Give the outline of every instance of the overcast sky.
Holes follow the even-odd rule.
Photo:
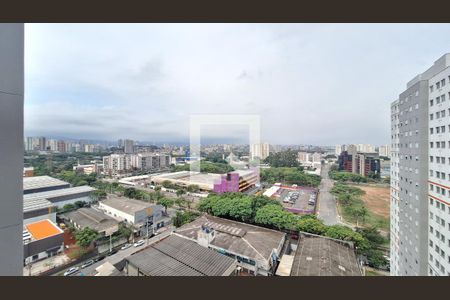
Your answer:
[[[167,142],[186,141],[189,135],[189,116],[193,114],[255,114],[261,116],[261,139],[274,144],[302,144],[333,145],[339,143],[357,143],[388,144],[390,132],[390,104],[405,88],[406,82],[432,65],[435,60],[450,50],[450,25],[438,24],[212,24],[27,24],[25,44],[25,134],[108,140],[128,138],[144,141],[162,141]],[[245,129],[231,126],[229,130],[213,128],[206,136],[238,138],[245,135]]]

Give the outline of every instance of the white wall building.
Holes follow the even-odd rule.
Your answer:
[[[390,159],[391,155],[391,147],[388,145],[383,145],[378,148],[378,152],[380,156],[389,157]]]
[[[263,143],[259,144],[254,144],[250,145],[250,156],[252,160],[258,158],[261,160],[263,160],[269,156],[270,152],[270,145],[267,143]]]

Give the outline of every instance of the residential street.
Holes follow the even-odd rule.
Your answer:
[[[318,207],[317,212],[318,218],[322,220],[325,225],[334,225],[340,223],[336,205],[336,201],[334,196],[330,192],[330,191],[334,184],[332,180],[329,178],[328,174],[330,166],[329,164],[322,165],[321,173],[322,179],[321,183],[319,187]]]
[[[175,229],[170,225],[166,230],[155,236],[149,239],[147,243],[142,246],[138,247],[131,246],[130,248],[124,250],[120,250],[115,254],[108,256],[104,259],[95,263],[88,267],[81,269],[77,272],[69,276],[93,276],[97,273],[96,268],[103,264],[107,261],[114,265],[118,263],[127,257],[140,250],[146,247],[146,245],[149,245],[158,241],[164,237],[169,235]],[[83,263],[80,263],[76,266],[79,266]]]

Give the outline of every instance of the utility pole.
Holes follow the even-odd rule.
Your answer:
[[[109,246],[109,252],[112,252],[112,233],[110,233],[110,244],[109,242],[110,246],[109,244],[110,248]]]

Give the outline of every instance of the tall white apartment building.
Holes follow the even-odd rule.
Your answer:
[[[251,159],[260,158],[258,159],[262,160],[268,157],[270,153],[270,145],[267,143],[263,143],[259,144],[252,144],[250,148],[250,153]]]
[[[104,171],[105,173],[112,174],[117,174],[127,170],[130,169],[131,165],[131,161],[130,156],[123,154],[111,154],[111,155],[103,157]]]
[[[449,100],[450,94],[450,53],[439,58],[428,70],[418,75],[407,84],[407,88],[391,106],[392,127],[391,194],[391,275],[450,275],[450,115],[450,105]]]
[[[335,148],[335,155],[338,156],[342,153],[343,150],[344,152],[343,147],[342,145],[336,145]]]
[[[429,144],[429,177],[428,181],[429,185],[428,203],[429,213],[429,262],[428,275],[435,275],[446,276],[450,275],[450,67],[450,53],[439,60],[439,68],[428,81],[429,97],[428,101],[429,115],[429,124],[428,128]]]
[[[128,154],[134,153],[134,146],[135,144],[133,140],[125,139],[123,143],[124,143],[124,152]]]
[[[391,197],[390,206],[390,214],[391,218],[390,227],[390,238],[391,242],[390,249],[390,267],[392,275],[399,275],[399,254],[400,248],[399,231],[399,183],[400,179],[399,172],[399,134],[400,130],[399,119],[399,101],[397,100],[391,104],[391,159],[390,172],[391,182],[390,193]]]
[[[391,146],[387,145],[383,145],[378,148],[378,152],[380,156],[389,157],[391,157]],[[391,108],[392,110],[392,107]]]

